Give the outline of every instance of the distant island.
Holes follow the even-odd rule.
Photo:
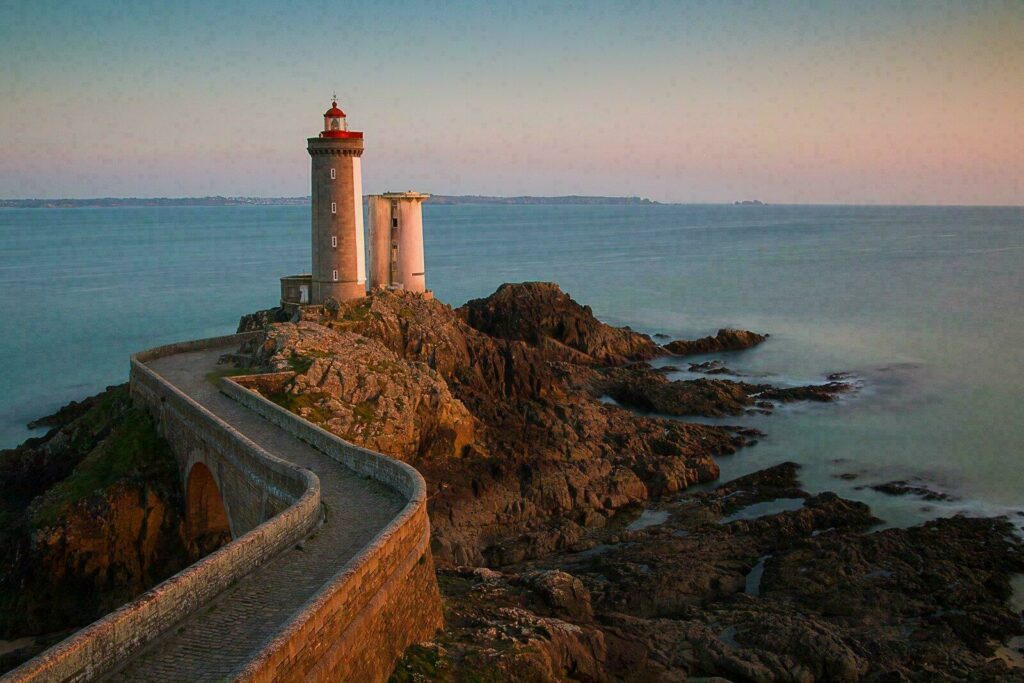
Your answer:
[[[765,206],[766,204],[759,200],[742,200],[740,201],[735,201],[733,205],[742,206]]]
[[[202,197],[111,198],[65,199],[0,199],[0,208],[69,208],[211,206],[256,205],[308,205],[311,197],[236,197],[208,196]],[[567,205],[654,205],[660,203],[646,198],[637,197],[583,196],[576,195],[549,197],[524,196],[506,197],[471,195],[433,195],[428,201],[434,204],[456,205],[463,204]]]

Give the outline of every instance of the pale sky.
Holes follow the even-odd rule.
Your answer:
[[[97,2],[0,0],[0,197],[192,196],[203,195],[293,196],[309,194],[309,162],[304,139],[316,135],[335,89],[354,129],[365,131],[364,190],[414,189],[441,194],[580,194],[643,195],[660,201],[719,202],[756,197],[773,203],[1024,204],[1024,2],[880,3],[557,2],[548,4],[495,2]]]

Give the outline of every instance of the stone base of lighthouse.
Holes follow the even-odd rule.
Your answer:
[[[313,279],[312,284],[312,302],[323,303],[330,298],[335,298],[338,302],[361,298],[366,296],[366,286],[365,282],[341,282],[329,281],[319,282]]]

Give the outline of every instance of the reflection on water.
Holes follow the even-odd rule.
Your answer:
[[[662,510],[653,510],[645,509],[637,519],[632,522],[627,526],[627,530],[631,531],[635,531],[663,524],[669,519],[669,512]]]
[[[773,500],[756,503],[744,507],[729,515],[723,517],[719,520],[721,524],[742,520],[750,520],[765,516],[797,510],[803,507],[805,498],[779,498]]]

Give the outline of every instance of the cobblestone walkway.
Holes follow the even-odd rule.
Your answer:
[[[232,349],[224,348],[181,354],[152,361],[149,367],[272,454],[312,470],[320,477],[322,501],[327,505],[327,522],[305,542],[303,550],[291,549],[253,572],[201,610],[137,654],[126,665],[107,679],[115,681],[211,681],[230,680],[233,672],[278,631],[303,604],[400,511],[403,502],[397,494],[375,482],[358,475],[220,393],[205,375],[216,369],[218,356]]]

